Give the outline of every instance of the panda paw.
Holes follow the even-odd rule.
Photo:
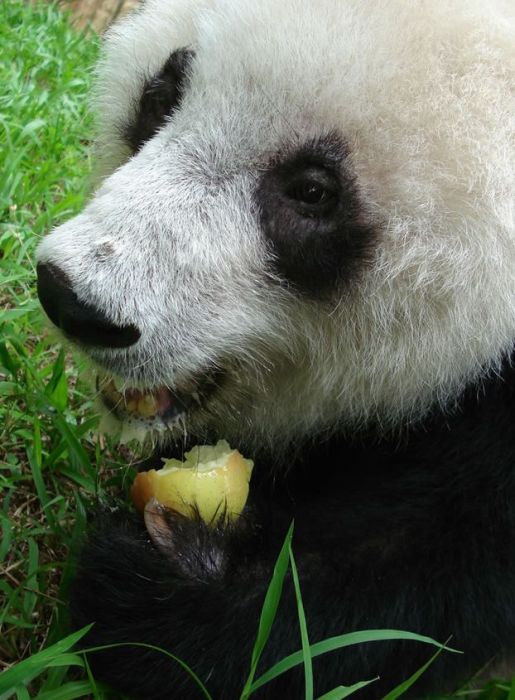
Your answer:
[[[79,556],[76,579],[73,587],[74,599],[88,597],[92,585],[118,589],[127,594],[133,585],[135,593],[145,588],[144,580],[151,589],[155,586],[175,587],[182,582],[206,583],[240,577],[238,572],[247,570],[247,560],[255,554],[260,537],[255,515],[249,507],[236,521],[227,521],[223,512],[215,522],[206,524],[195,509],[189,517],[155,503],[148,504],[143,517],[122,503],[100,506],[90,519],[87,536]],[[98,591],[100,597],[112,597],[116,591]]]
[[[245,556],[250,542],[257,531],[250,512],[243,514],[236,521],[227,519],[225,511],[221,511],[210,524],[203,521],[198,510],[193,507],[191,517],[186,517],[182,514],[160,505],[157,501],[153,500],[145,507],[144,520],[149,539],[155,548],[165,559],[181,578],[200,581],[223,579],[231,573],[231,565]]]
[[[179,698],[200,698],[187,673],[155,647],[172,653],[197,671],[200,678],[209,678],[213,668],[220,669],[219,679],[210,679],[210,684],[243,683],[250,652],[247,628],[258,618],[262,586],[241,585],[242,576],[247,579],[251,576],[246,565],[252,554],[251,538],[255,529],[249,514],[225,526],[221,520],[208,526],[196,514],[191,519],[167,509],[158,509],[145,519],[124,505],[100,509],[96,512],[80,555],[70,597],[72,626],[79,629],[93,622],[93,626],[81,642],[87,648],[108,646],[87,656],[96,677],[137,698],[152,700],[170,697],[171,687]],[[237,697],[232,691],[226,697]]]

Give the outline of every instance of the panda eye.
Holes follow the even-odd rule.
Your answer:
[[[297,175],[286,187],[286,197],[299,207],[299,213],[311,216],[322,215],[326,213],[336,205],[338,198],[338,184],[335,177],[328,171],[322,168],[310,168],[310,169]]]
[[[320,183],[314,180],[308,179],[294,184],[288,193],[291,198],[303,203],[310,205],[314,205],[326,203],[330,199],[334,197],[334,193]]]
[[[376,233],[362,205],[356,178],[353,173],[347,144],[339,135],[332,133],[282,152],[273,155],[257,181],[254,199],[262,233],[270,256],[270,268],[278,281],[299,293],[305,293],[315,298],[323,298],[326,293],[330,296],[338,284],[349,283],[370,257]]]

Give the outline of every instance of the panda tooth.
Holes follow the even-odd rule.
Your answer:
[[[148,418],[156,414],[157,410],[156,402],[152,394],[145,394],[137,401],[137,407],[138,413],[147,418]]]
[[[126,403],[126,407],[128,411],[133,412],[137,411],[138,407],[138,401],[135,399],[131,399]]]

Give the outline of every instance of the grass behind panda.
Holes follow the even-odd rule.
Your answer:
[[[105,698],[113,696],[91,677],[85,656],[73,653],[73,644],[80,635],[69,635],[66,601],[68,584],[73,573],[72,558],[85,527],[86,509],[111,489],[118,493],[131,474],[131,453],[92,437],[97,418],[93,414],[91,385],[81,379],[86,370],[80,358],[65,354],[49,333],[38,304],[35,287],[34,252],[39,237],[80,210],[87,192],[92,118],[86,107],[99,39],[73,31],[66,16],[53,4],[27,4],[22,0],[0,1],[0,85],[0,413],[0,699],[68,700],[84,697]],[[248,629],[256,644],[253,659],[249,659],[249,680],[241,698],[251,697],[260,648],[265,644],[288,565],[295,579],[295,565],[288,536],[283,546],[258,629]],[[348,636],[309,648],[309,622],[303,616],[301,590],[297,587],[299,618],[299,662],[305,664],[306,700],[313,698],[311,656],[325,648],[368,639],[377,639],[379,634],[365,633],[360,637]],[[515,700],[515,681],[491,683],[485,690],[462,690],[458,695]],[[337,688],[323,699],[337,700],[360,688]],[[388,697],[392,700],[404,691],[402,687]],[[433,653],[428,646],[428,660]]]

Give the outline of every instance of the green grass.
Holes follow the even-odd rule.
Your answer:
[[[88,135],[92,133],[92,119],[86,108],[91,81],[91,68],[98,53],[98,40],[93,36],[84,37],[70,28],[68,19],[53,5],[32,6],[16,0],[0,3],[0,45],[2,49],[0,107],[0,291],[0,513],[0,670],[31,655],[61,637],[66,626],[64,598],[70,573],[67,554],[83,530],[85,502],[96,497],[100,479],[105,483],[106,470],[117,475],[117,463],[108,450],[99,461],[100,451],[90,435],[96,419],[91,401],[91,387],[77,380],[83,369],[78,358],[65,357],[48,333],[35,293],[34,249],[39,239],[51,228],[78,212],[84,200],[90,166]]]
[[[86,108],[98,43],[94,35],[83,36],[70,28],[68,20],[54,5],[30,5],[20,0],[0,1],[0,84],[0,291],[0,672],[0,700],[13,696],[20,699],[65,700],[82,697],[113,697],[91,676],[86,657],[72,650],[81,633],[68,634],[66,611],[67,588],[72,574],[69,553],[75,551],[84,529],[86,508],[103,492],[120,489],[130,467],[131,453],[94,438],[95,420],[91,387],[83,378],[87,373],[82,360],[64,353],[48,331],[35,295],[34,251],[39,239],[50,229],[79,211],[85,199],[90,167],[90,137],[94,125]],[[263,684],[297,664],[304,664],[307,700],[313,697],[312,657],[346,646],[375,639],[416,638],[391,631],[370,631],[338,636],[311,646],[291,544],[291,530],[281,550],[257,630],[248,630],[256,641],[241,699],[249,698]],[[299,618],[299,650],[256,678],[260,655],[267,642],[288,568],[293,575]],[[515,684],[498,682],[477,695],[490,700],[515,700]],[[355,686],[335,688],[324,700],[340,700],[374,679],[365,679]],[[391,693],[390,700],[404,691],[404,686]]]

